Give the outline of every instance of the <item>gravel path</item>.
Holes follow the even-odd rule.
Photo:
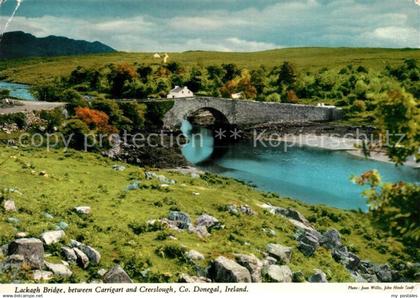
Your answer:
[[[65,106],[65,103],[59,102],[53,102],[31,101],[24,101],[14,100],[12,101],[18,104],[10,107],[0,108],[0,114],[8,114],[22,112],[38,111],[45,110],[51,110],[56,108]]]

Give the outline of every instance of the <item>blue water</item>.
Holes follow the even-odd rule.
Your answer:
[[[0,82],[0,89],[5,89],[10,90],[10,96],[16,98],[24,100],[28,100],[33,101],[31,100],[36,100],[30,92],[29,89],[30,88],[28,85],[12,83],[1,81]]]
[[[207,163],[197,165],[204,170],[251,183],[262,190],[276,193],[282,196],[288,196],[312,204],[322,204],[345,209],[358,209],[367,210],[366,200],[360,195],[364,188],[354,184],[349,179],[354,175],[359,175],[368,170],[377,169],[380,173],[384,181],[391,182],[403,181],[410,182],[420,182],[420,170],[407,167],[396,167],[392,164],[374,161],[356,157],[344,152],[316,149],[305,147],[288,148],[287,152],[282,151],[282,147],[274,148],[269,148],[261,146],[254,147],[252,143],[239,143],[228,146],[224,155]],[[212,140],[200,143],[196,142],[187,144],[182,150],[186,159],[194,163],[198,163],[208,158],[214,150]],[[212,138],[207,131],[204,138]],[[196,144],[205,144],[202,148]]]

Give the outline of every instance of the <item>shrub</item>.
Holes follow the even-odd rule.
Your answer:
[[[72,148],[78,149],[80,150],[85,148],[85,140],[86,136],[89,132],[89,129],[86,123],[78,119],[75,119],[68,121],[64,127],[62,128],[62,132],[65,137],[69,142],[69,146]]]
[[[81,120],[88,125],[90,129],[97,129],[101,132],[104,132],[111,133],[115,132],[115,128],[114,128],[108,124],[109,116],[103,112],[100,111],[87,108],[77,107],[75,111],[76,113],[76,117]]]
[[[14,123],[21,129],[25,127],[26,127],[27,123],[26,115],[23,113],[16,113],[12,114],[0,115],[0,125],[3,124],[12,124]]]
[[[143,104],[140,104],[136,102],[130,102],[132,101],[128,102],[118,102],[118,104],[123,113],[124,116],[128,119],[129,119],[130,123],[129,127],[127,129],[130,131],[136,131],[141,130],[143,127],[144,129],[145,115],[147,107]]]
[[[362,100],[355,100],[353,103],[353,105],[352,110],[357,112],[361,112],[366,110],[366,105],[364,101]]]
[[[277,93],[273,93],[269,94],[266,98],[265,101],[272,102],[280,102],[281,98],[279,94]]]
[[[55,110],[45,111],[41,111],[40,114],[40,118],[46,121],[47,122],[47,126],[46,128],[48,132],[51,132],[55,130],[55,128],[59,128],[62,125],[65,118],[61,109],[53,109]]]
[[[93,109],[104,112],[105,114],[109,116],[110,123],[118,128],[119,126],[123,120],[123,114],[116,101],[109,99],[105,99],[97,98],[92,101],[91,106]]]
[[[0,89],[0,99],[2,99],[10,97],[10,90],[4,89]]]

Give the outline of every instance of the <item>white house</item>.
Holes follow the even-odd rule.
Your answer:
[[[244,97],[244,96],[243,92],[241,92],[237,93],[231,94],[231,99],[243,99]]]
[[[167,96],[167,98],[179,98],[192,97],[194,96],[193,92],[186,87],[183,87],[175,86],[175,88],[171,90]]]

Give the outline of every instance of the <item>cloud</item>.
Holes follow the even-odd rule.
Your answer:
[[[85,0],[85,6],[78,7],[79,0],[69,1],[53,9],[50,15],[47,9],[41,16],[30,12],[37,7],[34,1],[27,0],[21,11],[24,15],[16,18],[9,30],[22,30],[41,36],[53,34],[67,36],[71,38],[102,41],[119,50],[132,51],[181,51],[193,49],[227,51],[253,51],[290,46],[339,46],[412,47],[420,47],[420,21],[418,17],[419,9],[412,0],[371,0],[367,1],[357,0],[252,0],[211,0],[198,1],[186,0],[172,1],[156,0],[152,2],[144,0],[122,0],[117,2]],[[41,4],[52,3],[51,0],[36,0]],[[78,17],[74,12],[83,9],[82,17]],[[65,8],[70,12],[67,16],[63,16]],[[88,7],[91,15],[86,15]]]

